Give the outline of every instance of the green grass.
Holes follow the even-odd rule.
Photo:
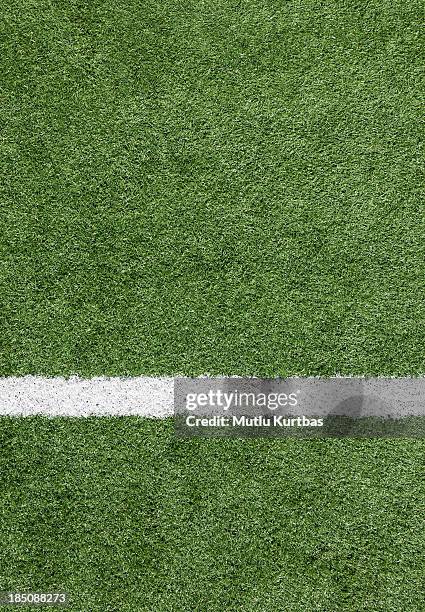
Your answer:
[[[16,374],[253,374],[267,376],[298,374],[424,374],[425,217],[421,208],[420,108],[422,76],[421,3],[417,0],[342,0],[157,1],[3,0],[0,51],[2,136],[1,147],[0,295],[2,299],[0,374]]]
[[[260,376],[352,374],[424,374],[425,217],[421,205],[421,178],[422,4],[417,0],[231,0],[213,2],[134,0],[0,0],[0,175],[0,375],[254,374]],[[424,538],[423,440],[177,440],[169,422],[134,419],[2,419],[0,423],[0,590],[68,590],[76,612],[236,612],[423,611]]]
[[[153,421],[134,418],[95,419],[48,419],[38,418],[1,420],[0,443],[0,589],[65,589],[72,595],[72,611],[173,612],[280,612],[359,611],[382,612],[422,612],[425,536],[422,517],[425,512],[423,474],[424,440],[333,440],[309,441],[285,440],[176,440],[171,421]]]

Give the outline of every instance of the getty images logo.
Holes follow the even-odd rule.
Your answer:
[[[282,408],[295,407],[298,403],[298,399],[297,395],[300,391],[293,392],[288,394],[281,392],[280,393],[274,392],[266,393],[260,392],[256,393],[252,392],[243,392],[236,389],[230,392],[226,391],[209,389],[207,392],[193,393],[186,394],[186,409],[192,411],[201,408],[217,408],[226,411],[232,408],[266,408],[272,411]]]

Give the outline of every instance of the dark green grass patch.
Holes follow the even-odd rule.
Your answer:
[[[420,206],[421,175],[420,122],[422,3],[416,0],[305,0],[142,1],[15,0],[1,3],[1,186],[0,293],[2,302],[0,372],[58,374],[279,374],[424,374],[424,216]]]
[[[423,611],[424,538],[423,440],[263,440],[175,439],[171,421],[152,421],[135,418],[47,419],[2,419],[0,433],[0,590],[68,590],[72,599],[71,610],[147,612],[283,612],[337,611],[414,612]]]

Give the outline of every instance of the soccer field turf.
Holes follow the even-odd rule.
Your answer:
[[[416,0],[329,0],[165,1],[142,0],[1,0],[0,61],[0,376],[38,375],[52,376],[203,375],[425,375],[425,224],[421,149],[423,70],[422,3]],[[126,418],[7,418],[0,418],[0,591],[63,589],[71,593],[71,611],[178,612],[423,612],[424,536],[424,440],[178,440],[169,420]]]
[[[134,418],[110,419],[48,419],[36,418],[3,420],[0,451],[2,490],[0,533],[1,580],[4,589],[63,589],[71,594],[73,611],[184,612],[299,612],[322,611],[419,612],[423,611],[424,503],[423,465],[424,441],[386,440],[175,440],[171,420],[157,421]]]
[[[0,66],[3,101],[1,255],[2,336],[0,371],[5,374],[91,375],[164,374],[317,375],[346,374],[424,374],[424,293],[425,219],[421,205],[421,3],[411,0],[358,3],[353,1],[146,2],[21,0],[10,5],[4,2]]]

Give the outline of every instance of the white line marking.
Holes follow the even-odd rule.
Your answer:
[[[34,415],[82,417],[92,416],[117,416],[134,415],[153,418],[165,418],[174,415],[174,377],[101,377],[86,379],[75,376],[69,378],[26,375],[21,377],[0,377],[0,416],[29,416]],[[304,414],[322,413],[329,414],[333,406],[341,405],[344,399],[351,401],[350,410],[353,399],[360,403],[362,414],[402,416],[412,415],[425,416],[425,377],[395,378],[333,377],[329,379],[314,377],[287,377],[286,382],[301,395],[298,409]],[[236,377],[230,377],[222,385],[224,389],[232,387],[231,379]],[[204,379],[209,377],[203,376],[198,378],[199,384]],[[257,390],[262,391],[260,381]]]
[[[174,397],[173,378],[135,377],[131,378],[103,377],[84,379],[74,376],[67,379],[60,377],[52,378],[28,375],[21,377],[0,377],[0,415],[23,416],[33,415],[86,417],[91,415],[100,416],[113,416],[136,415],[154,418],[164,418],[173,414],[173,405]]]

